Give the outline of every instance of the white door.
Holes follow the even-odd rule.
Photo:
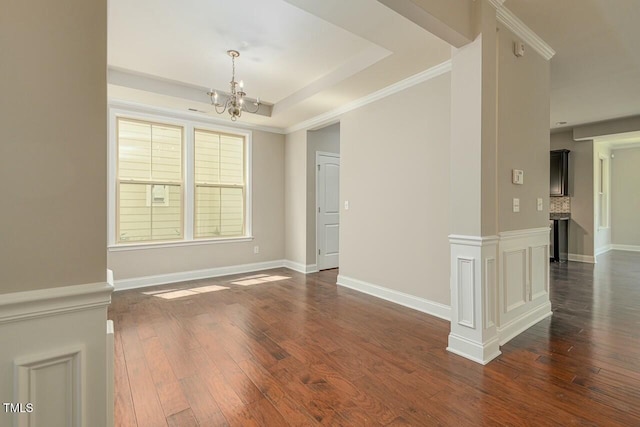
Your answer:
[[[318,251],[317,260],[318,269],[321,270],[339,267],[339,180],[340,160],[339,155],[327,153],[317,153],[316,158],[317,168],[316,182],[317,180],[317,247]]]

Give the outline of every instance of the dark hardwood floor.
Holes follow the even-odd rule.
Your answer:
[[[302,426],[323,424],[352,426],[509,425],[565,425],[639,426],[640,418],[640,253],[610,252],[599,257],[597,266],[575,262],[551,265],[553,317],[539,323],[502,347],[502,355],[484,367],[447,352],[448,322],[335,285],[337,270],[305,275],[283,269],[114,293],[110,314],[116,329],[116,426],[218,426],[229,425]]]

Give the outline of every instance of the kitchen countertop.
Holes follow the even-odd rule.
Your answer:
[[[550,213],[550,220],[570,220],[571,218],[571,213],[569,212],[565,212],[563,213]]]

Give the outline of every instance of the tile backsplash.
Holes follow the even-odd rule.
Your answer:
[[[550,213],[564,213],[571,212],[571,197],[550,197]]]

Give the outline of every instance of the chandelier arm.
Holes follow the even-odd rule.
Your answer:
[[[262,104],[257,102],[252,104],[256,105],[255,106],[255,110],[251,110],[247,108],[246,107],[247,103],[244,103],[243,110],[244,110],[250,113],[254,114],[258,112],[260,108],[261,105]]]
[[[227,107],[226,103],[223,105],[217,104],[213,104],[216,112],[219,114],[223,114]],[[222,110],[219,110],[218,106],[222,106]]]

